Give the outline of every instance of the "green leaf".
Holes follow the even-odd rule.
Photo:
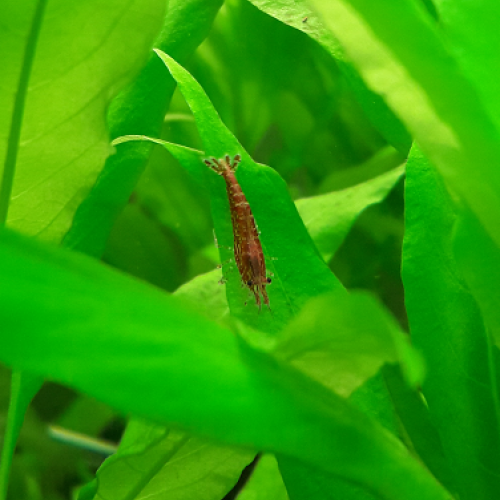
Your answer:
[[[94,499],[131,500],[150,496],[159,499],[177,500],[191,498],[202,500],[220,500],[234,485],[238,479],[242,470],[253,458],[253,453],[214,443],[190,436],[183,432],[136,420],[132,420],[127,427],[118,452],[107,460],[97,472],[97,492]]]
[[[175,295],[196,304],[198,312],[205,314],[209,318],[218,322],[229,319],[229,311],[224,288],[220,282],[222,277],[221,270],[218,269],[211,272],[198,276],[177,289]]]
[[[468,285],[477,300],[485,321],[496,345],[500,347],[500,316],[498,312],[497,301],[499,293],[500,261],[498,253],[498,247],[485,232],[483,227],[471,213],[464,210],[460,213],[461,217],[457,225],[454,243],[454,250]]]
[[[246,485],[238,496],[238,500],[288,500],[288,495],[280,473],[277,462],[274,456],[266,454],[260,458],[255,469]]]
[[[233,156],[240,154],[242,158],[237,175],[261,231],[261,240],[267,260],[267,264],[274,274],[273,283],[269,288],[269,295],[274,315],[265,310],[259,314],[257,309],[243,307],[248,295],[247,290],[242,288],[237,270],[233,267],[233,272],[227,272],[227,287],[228,301],[233,315],[244,318],[247,323],[266,331],[277,331],[303,304],[310,297],[341,287],[339,282],[327,267],[319,255],[297,212],[283,181],[275,171],[268,167],[256,164],[223,123],[203,90],[188,72],[167,55],[157,49],[159,56],[170,70],[194,115],[207,156],[221,157],[226,154]],[[233,240],[229,208],[224,181],[207,168],[205,174],[208,178],[211,192],[212,212],[218,241],[220,246],[231,247]],[[221,262],[227,262],[233,255],[231,251],[221,248]]]
[[[59,241],[70,226],[76,208],[87,194],[110,151],[105,119],[105,112],[110,100],[140,68],[158,31],[165,6],[165,0],[132,1],[126,4],[118,0],[104,4],[95,0],[83,0],[74,8],[68,10],[66,2],[39,0],[35,2],[6,2],[2,13],[4,22],[0,32],[0,42],[4,48],[0,61],[4,75],[0,100],[0,156],[3,173],[0,192],[0,221],[8,213],[7,224],[31,235],[36,235],[46,240]]]
[[[116,138],[111,144],[114,146],[130,142],[139,141],[151,142],[163,146],[182,166],[191,176],[195,181],[202,185],[206,168],[202,160],[206,156],[204,152],[191,148],[159,139],[142,135],[127,135]]]
[[[372,123],[384,137],[390,143],[400,151],[406,153],[411,145],[411,139],[401,122],[395,117],[381,98],[369,90],[345,55],[341,45],[322,20],[312,9],[308,0],[250,0],[256,7],[286,24],[305,33],[322,45],[335,59],[338,66],[344,76],[347,80],[358,101]]]
[[[174,236],[170,237],[166,230],[148,216],[137,203],[127,205],[118,218],[110,235],[103,257],[104,262],[168,291],[173,291],[185,281],[187,272],[187,266],[186,257],[179,242]]]
[[[328,175],[322,182],[319,188],[319,193],[326,193],[343,190],[369,181],[377,177],[382,176],[392,170],[395,170],[406,161],[407,154],[403,155],[390,146],[386,146],[378,151],[366,161],[358,165],[352,166],[349,169],[335,170]]]
[[[337,293],[311,300],[279,336],[277,345],[274,352],[279,357],[323,384],[342,396],[348,396],[368,379],[375,375],[384,363],[402,362],[411,376],[413,384],[420,383],[423,377],[422,364],[418,355],[411,351],[406,338],[386,311],[366,293]]]
[[[470,207],[496,242],[500,244],[500,172],[496,167],[500,152],[500,137],[470,81],[465,78],[457,62],[450,54],[440,32],[420,3],[412,0],[381,0],[375,3],[370,0],[312,0],[327,25],[342,44],[353,63],[372,90],[383,95],[390,108],[400,117],[424,152],[441,174],[449,190],[456,192]]]
[[[409,440],[408,446],[412,447],[436,478],[449,490],[453,490],[453,479],[449,463],[445,455],[439,434],[431,418],[429,410],[419,389],[411,388],[403,377],[399,366],[385,365],[382,372],[390,394],[394,409],[401,423],[404,427],[406,440]]]
[[[358,216],[371,205],[382,202],[404,173],[404,167],[402,166],[380,176],[353,187],[327,194],[299,200],[295,204],[312,238],[326,262],[331,259],[351,228]]]
[[[498,25],[497,20],[500,15],[500,4],[494,0],[481,0],[477,2],[469,2],[461,0],[455,1],[451,4],[445,0],[433,0],[438,13],[440,24],[445,31],[447,41],[462,70],[474,85],[482,101],[484,108],[496,125],[497,129],[500,129],[500,100],[497,89],[498,77],[500,73],[500,63],[498,59],[498,53],[500,49],[500,42],[498,36]]]
[[[294,460],[281,458],[279,461],[279,468],[286,485],[289,495],[292,500],[306,498],[313,498],[316,500],[335,500],[340,498],[344,500],[374,500],[380,498],[379,496],[374,496],[361,487],[349,482],[345,481],[338,477],[333,476],[304,465]]]
[[[311,467],[305,464],[280,456],[279,465],[289,496],[293,499],[312,498],[316,500],[334,500],[340,498],[347,500],[373,500],[380,498],[378,495],[370,493],[364,486],[357,485],[342,478]],[[350,395],[349,401],[366,414],[375,419],[396,436],[396,421],[394,412],[384,380],[379,373],[359,387]]]
[[[7,421],[3,441],[0,471],[0,499],[5,500],[7,496],[8,483],[14,452],[28,406],[33,398],[42,386],[43,378],[26,372],[14,371],[12,375],[11,390]]]
[[[277,453],[306,462],[312,466],[365,485],[387,499],[444,499],[450,497],[418,461],[413,458],[399,441],[342,399],[270,357],[251,348],[229,330],[209,321],[175,297],[169,297],[155,289],[114,272],[83,256],[58,249],[51,249],[7,230],[0,233],[0,272],[2,276],[0,320],[2,326],[0,359],[10,365],[49,377],[107,402],[123,412],[137,414],[168,425],[173,424],[221,442]],[[30,296],[30,315],[25,314],[25,297]]]
[[[423,392],[429,407],[430,414],[438,429],[443,447],[454,476],[455,487],[461,498],[487,499],[496,497],[500,491],[500,447],[496,401],[497,382],[495,373],[490,372],[488,339],[481,314],[473,297],[469,291],[453,256],[452,237],[456,217],[455,208],[439,175],[424,156],[414,147],[407,165],[405,224],[406,229],[403,251],[403,280],[405,288],[405,297],[413,343],[424,354],[428,373],[423,385]],[[468,239],[468,245],[477,244],[476,240]]]
[[[357,218],[365,209],[374,204],[379,203],[385,198],[404,173],[404,167],[401,166],[358,185],[336,192],[309,198],[297,200],[295,204],[304,224],[325,261],[330,260],[348,233]],[[164,146],[191,175],[200,185],[204,179],[205,169],[201,159],[207,156],[203,152],[162,140],[139,135],[131,135],[118,138],[113,141],[113,146],[132,141],[148,141]]]
[[[110,232],[116,218],[127,202],[145,167],[151,148],[146,144],[129,144],[120,148],[115,155],[109,157],[90,194],[78,208],[71,228],[64,238],[64,245],[100,258]],[[153,136],[159,136],[168,104],[175,88],[175,83],[169,76],[164,67],[155,55],[151,54],[148,62],[136,80],[113,101],[108,118],[108,124],[113,138],[127,134],[145,134]],[[170,0],[162,31],[155,45],[183,60],[188,57],[204,39],[210,30],[214,18],[223,0]],[[136,44],[135,38],[126,33],[127,39]],[[146,5],[141,3],[142,13],[147,11]],[[122,63],[121,59],[116,62]]]

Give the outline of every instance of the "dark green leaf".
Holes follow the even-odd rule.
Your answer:
[[[436,478],[448,489],[453,489],[453,479],[449,463],[445,455],[439,434],[431,418],[428,408],[420,391],[410,387],[402,375],[400,367],[386,365],[383,369],[383,373],[393,404],[394,410],[399,418],[401,423],[404,427],[406,441],[409,441],[408,446],[413,448]]]
[[[310,2],[306,0],[251,0],[254,5],[268,14],[293,27],[307,34],[323,46],[335,59],[344,76],[348,81],[356,97],[370,120],[385,138],[400,151],[405,152],[409,149],[411,142],[410,137],[402,125],[387,107],[381,98],[368,89],[345,55],[341,45],[319,16],[311,9]]]
[[[461,218],[457,226],[454,245],[455,252],[468,284],[477,300],[483,314],[484,319],[496,345],[500,347],[500,317],[497,300],[499,292],[500,264],[499,251],[498,247],[485,232],[483,227],[471,213],[464,210],[461,214]]]
[[[19,435],[26,411],[32,399],[39,390],[43,382],[42,377],[25,372],[14,371],[12,377],[11,390],[7,424],[5,430],[3,441],[0,471],[0,498],[4,500],[7,496],[8,481],[11,470],[12,460]]]

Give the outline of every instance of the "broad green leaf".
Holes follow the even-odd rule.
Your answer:
[[[421,382],[422,376],[421,361],[416,353],[411,352],[407,340],[394,321],[381,306],[368,295],[360,293],[337,293],[311,300],[296,318],[280,333],[275,351],[276,355],[344,397],[348,396],[368,379],[375,375],[384,363],[395,363],[402,360],[404,367],[410,372],[413,384]]]
[[[116,218],[127,202],[144,169],[150,153],[150,146],[146,144],[128,144],[109,157],[90,194],[78,208],[71,228],[64,238],[65,245],[95,256],[101,256],[110,232]],[[145,134],[158,137],[169,102],[176,84],[169,76],[164,67],[155,55],[151,54],[148,62],[136,80],[113,101],[108,117],[108,124],[112,138],[127,134]],[[188,57],[208,34],[215,16],[223,0],[170,0],[162,31],[155,44],[159,47],[182,60]],[[143,2],[140,7],[143,12],[148,9]],[[130,37],[131,42],[135,43],[135,37]],[[122,60],[117,60],[117,64],[122,64]]]
[[[337,38],[370,88],[383,96],[391,109],[399,116],[423,151],[440,172],[449,190],[456,192],[470,207],[496,242],[500,245],[500,170],[496,167],[500,153],[500,137],[473,86],[464,76],[458,63],[450,54],[440,32],[420,3],[412,0],[380,0],[376,2],[369,0],[311,0],[312,5],[317,9],[332,32]]]
[[[0,360],[13,366],[49,377],[107,402],[123,412],[137,414],[162,423],[178,425],[185,429],[221,442],[282,454],[344,478],[365,485],[386,499],[444,499],[450,497],[419,462],[412,457],[401,443],[377,424],[340,398],[268,356],[251,348],[229,330],[209,321],[176,297],[169,297],[155,289],[114,272],[83,256],[50,248],[5,230],[0,233],[0,270],[4,286],[0,288],[0,321],[4,327],[0,332],[2,345]],[[25,296],[30,296],[30,315],[25,314]]]
[[[133,1],[126,4],[118,0],[104,3],[93,0],[81,1],[69,10],[67,3],[61,0],[20,2],[9,0],[3,4],[1,38],[2,48],[0,59],[3,76],[0,103],[0,159],[3,173],[0,192],[0,221],[8,213],[7,224],[31,235],[36,235],[46,240],[59,241],[70,226],[76,208],[87,194],[110,151],[105,119],[106,109],[111,99],[140,68],[159,29],[166,0]]]
[[[323,46],[335,59],[342,73],[349,83],[351,88],[363,109],[372,123],[389,142],[402,152],[407,152],[411,144],[410,138],[404,127],[388,108],[381,98],[368,89],[348,60],[340,43],[332,34],[328,26],[312,9],[308,0],[250,0],[256,7],[286,24],[304,32]]]
[[[197,310],[213,320],[218,321],[228,320],[229,316],[229,311],[224,288],[220,282],[222,277],[221,270],[214,270],[214,271],[198,276],[194,279],[180,287],[176,290],[175,295],[196,304]]]
[[[119,450],[102,465],[97,474],[97,489],[95,500],[103,499],[128,500],[151,497],[156,499],[181,500],[195,498],[201,500],[220,500],[234,485],[238,479],[242,470],[253,458],[253,453],[214,443],[191,436],[183,432],[136,420],[132,420],[126,430]]]
[[[500,42],[498,35],[498,19],[500,15],[500,4],[494,0],[481,0],[473,2],[458,0],[451,2],[444,0],[433,0],[439,16],[439,21],[445,32],[454,55],[466,75],[475,86],[483,103],[484,108],[500,130],[500,100],[497,88],[498,76],[500,72],[500,63],[498,57]]]
[[[439,175],[425,157],[414,147],[407,165],[405,224],[406,229],[403,251],[403,280],[405,288],[405,298],[413,344],[423,353],[427,367],[427,376],[423,385],[423,391],[431,416],[439,432],[444,451],[453,472],[455,486],[461,498],[488,499],[496,497],[500,491],[500,446],[495,392],[497,387],[496,377],[490,370],[488,339],[481,314],[475,301],[468,289],[454,258],[452,248],[452,234],[456,219],[455,208]]]
[[[288,500],[287,492],[279,471],[278,465],[274,456],[266,454],[260,458],[255,469],[246,485],[238,496],[238,500]]]
[[[97,493],[95,498],[141,498],[148,495],[171,500],[178,498],[219,499],[233,487],[241,474],[242,470],[253,458],[252,453],[209,442],[172,429],[133,418],[128,424],[121,441],[118,453],[106,460],[97,473]],[[177,290],[175,295],[186,298],[196,305],[198,311],[206,309],[207,316],[214,318],[217,310],[221,310],[221,317],[229,313],[222,288],[217,282],[218,278],[212,273],[198,277]]]
[[[341,287],[339,282],[327,267],[319,255],[306,230],[289,195],[285,184],[276,172],[268,167],[256,164],[222,122],[202,88],[187,71],[166,54],[157,49],[157,54],[169,68],[194,115],[207,156],[219,158],[226,154],[233,156],[240,154],[242,159],[237,176],[250,204],[261,234],[261,240],[270,270],[274,273],[273,284],[268,288],[273,314],[263,310],[260,314],[254,306],[245,309],[244,305],[248,295],[246,288],[242,289],[237,269],[227,275],[228,302],[234,315],[245,318],[247,323],[268,331],[277,331],[302,305],[310,297]],[[219,245],[231,248],[233,240],[225,183],[221,178],[207,168],[205,174],[209,180],[214,223]],[[221,262],[228,261],[233,255],[231,251],[221,248]]]
[[[404,167],[402,166],[380,176],[355,186],[340,191],[305,199],[297,200],[296,206],[313,240],[326,262],[331,259],[351,228],[358,216],[371,205],[382,202],[404,173]]]

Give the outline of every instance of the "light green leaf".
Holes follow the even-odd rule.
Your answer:
[[[280,335],[274,352],[279,357],[323,384],[342,396],[348,396],[368,379],[375,375],[384,363],[402,362],[410,377],[413,384],[420,383],[423,377],[422,363],[417,353],[411,351],[407,340],[394,321],[381,306],[368,295],[363,293],[337,293],[311,300],[303,309],[297,318],[292,321]]]
[[[104,3],[93,0],[80,1],[72,9],[62,0],[19,2],[9,0],[3,4],[3,23],[0,29],[1,52],[0,63],[4,75],[0,100],[0,160],[3,172],[0,193],[0,221],[8,211],[7,224],[31,235],[36,235],[46,240],[59,241],[70,226],[75,210],[94,182],[110,150],[105,120],[106,109],[111,99],[140,68],[159,29],[165,6],[165,0],[132,1],[125,4],[118,0]]]
[[[266,454],[260,458],[255,469],[246,485],[238,496],[238,500],[288,500],[288,495],[279,470],[277,462],[274,456]]]
[[[160,500],[185,500],[193,498],[200,500],[220,500],[234,485],[238,479],[242,470],[253,458],[253,453],[236,449],[190,436],[183,432],[136,420],[132,420],[127,427],[118,452],[107,460],[97,472],[97,492],[94,500],[130,500],[151,497]]]
[[[500,129],[500,100],[498,92],[498,76],[500,72],[500,64],[498,56],[500,48],[500,41],[498,35],[498,19],[500,15],[500,4],[494,0],[482,0],[471,2],[460,0],[455,0],[451,3],[445,0],[433,0],[438,13],[440,25],[444,30],[449,45],[462,70],[474,85],[482,101],[485,110],[496,125],[497,129]]]
[[[322,256],[328,262],[333,256],[359,215],[368,207],[384,200],[387,195],[404,173],[404,167],[403,166],[358,185],[342,190],[306,199],[301,199],[296,202],[297,209]]]

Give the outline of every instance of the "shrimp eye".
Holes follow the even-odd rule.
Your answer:
[[[273,280],[269,277],[267,277],[266,280],[269,285],[272,281]]]
[[[246,284],[248,285],[246,286],[250,286],[249,287],[253,285],[253,281],[252,280],[248,280]]]

